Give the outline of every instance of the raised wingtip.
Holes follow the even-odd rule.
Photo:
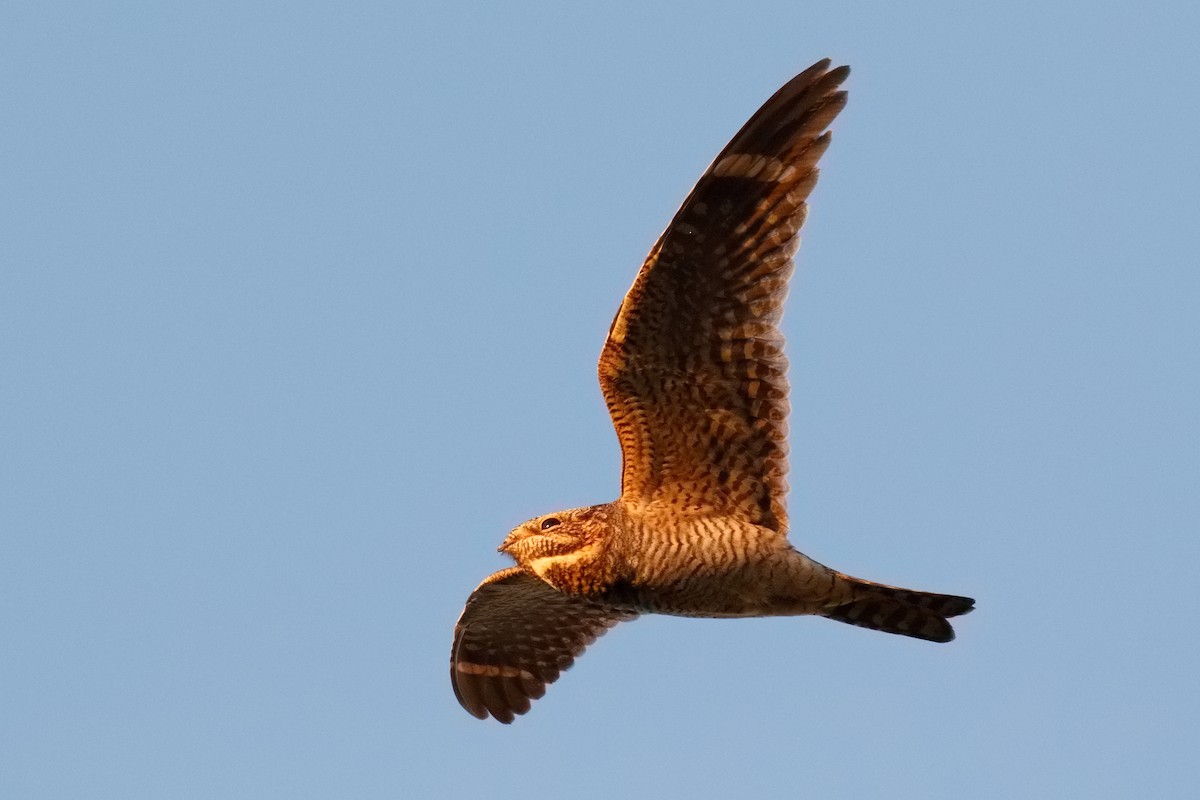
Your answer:
[[[851,68],[847,65],[840,65],[832,68],[832,59],[827,57],[818,61],[802,72],[801,74],[812,76],[826,73],[831,76],[836,75],[839,79],[843,79],[849,75]]]

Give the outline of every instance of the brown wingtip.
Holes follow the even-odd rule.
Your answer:
[[[792,81],[799,82],[819,82],[828,88],[833,88],[845,81],[852,69],[847,65],[841,65],[831,68],[832,60],[827,57],[818,61],[797,75]]]
[[[541,697],[545,692],[545,684],[531,675],[507,674],[495,667],[456,660],[451,667],[451,680],[454,693],[460,704],[468,713],[479,719],[486,719],[490,716],[503,724],[511,724],[517,716],[525,714],[531,709],[532,701]]]

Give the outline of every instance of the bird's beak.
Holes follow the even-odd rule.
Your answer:
[[[525,538],[528,534],[520,529],[516,529],[509,533],[508,535],[498,548],[498,552],[513,555],[511,548],[516,545],[519,541]]]

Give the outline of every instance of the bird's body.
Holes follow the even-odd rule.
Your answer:
[[[621,495],[615,502],[543,515],[514,528],[499,549],[518,563],[491,576],[472,593],[456,627],[451,660],[451,681],[460,703],[472,714],[511,723],[598,636],[614,624],[648,612],[693,617],[821,616],[859,626],[945,643],[955,636],[947,619],[972,610],[971,598],[914,591],[860,580],[830,569],[791,547],[787,537],[787,364],[778,325],[818,160],[830,142],[826,128],[846,102],[838,88],[849,72],[822,61],[788,82],[750,119],[706,171],[648,257],[614,319],[599,360],[599,381],[623,450]]]
[[[526,569],[559,590],[638,613],[656,613],[689,617],[744,617],[813,614],[848,597],[849,585],[839,581],[836,573],[792,548],[784,535],[740,519],[723,515],[683,517],[670,513],[627,509],[619,500],[606,505],[555,513],[561,528],[586,527],[597,544],[572,550],[566,555],[536,556],[520,543],[532,541],[524,526],[505,548]]]

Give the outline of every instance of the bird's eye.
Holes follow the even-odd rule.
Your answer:
[[[561,524],[559,519],[552,517],[550,517],[545,519],[541,522],[540,529],[545,530],[557,526]]]

